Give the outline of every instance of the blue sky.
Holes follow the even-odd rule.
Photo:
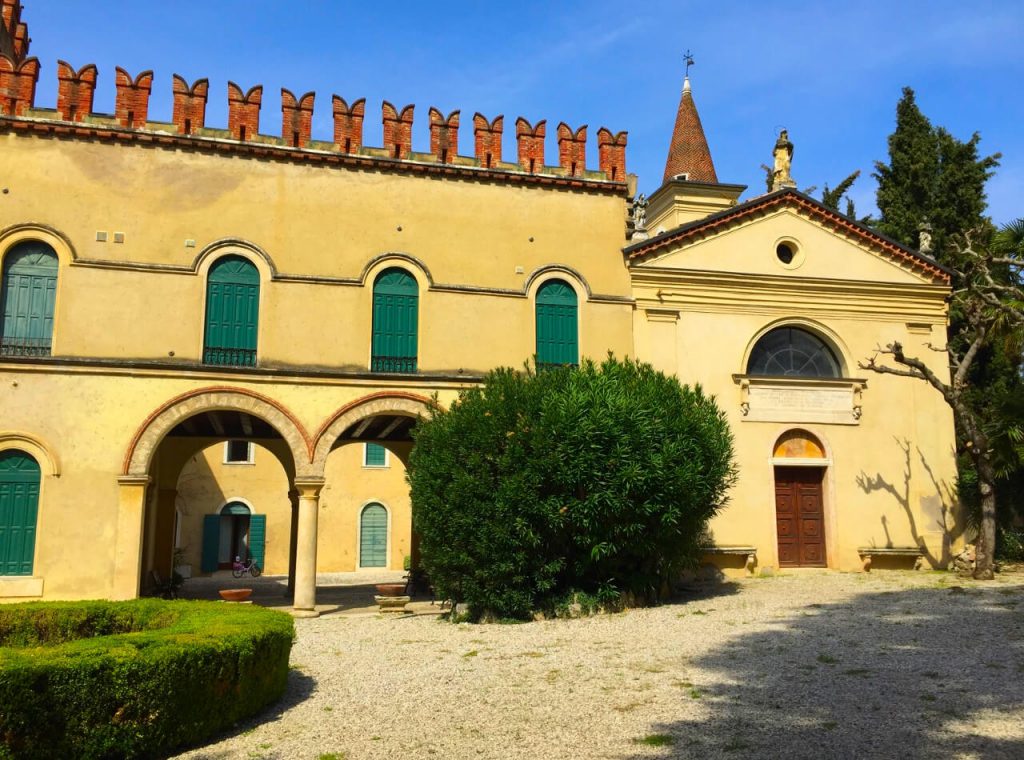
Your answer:
[[[659,186],[682,80],[682,52],[694,52],[693,89],[720,180],[750,185],[744,198],[763,191],[763,171],[779,128],[786,126],[795,145],[793,173],[800,187],[833,185],[855,169],[863,170],[853,193],[861,215],[874,209],[873,161],[887,158],[886,143],[902,86],[913,86],[925,115],[963,139],[979,130],[984,153],[1002,152],[1002,165],[988,187],[990,214],[1001,224],[1024,213],[1024,2],[739,2],[587,2],[371,3],[336,0],[174,0],[23,0],[34,53],[43,63],[36,104],[52,108],[56,97],[55,61],[61,57],[77,67],[93,61],[101,72],[95,108],[109,113],[113,109],[115,64],[132,72],[156,71],[150,118],[169,119],[171,73],[211,80],[208,126],[226,127],[226,81],[265,87],[260,131],[275,135],[280,128],[279,88],[317,92],[314,138],[331,139],[331,95],[367,99],[366,144],[381,145],[380,101],[417,105],[413,149],[428,149],[427,108],[462,109],[461,153],[472,153],[472,113],[506,116],[505,159],[514,159],[514,118],[548,119],[548,163],[558,162],[554,127],[563,120],[573,127],[589,124],[588,164],[597,168],[596,130],[601,126],[629,131],[628,170],[639,174],[640,190],[650,193]]]

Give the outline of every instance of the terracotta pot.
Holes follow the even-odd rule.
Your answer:
[[[252,593],[252,588],[237,588],[235,589],[225,589],[219,590],[219,594],[224,600],[232,602],[239,602],[247,600]]]
[[[405,586],[404,584],[377,584],[375,587],[379,595],[389,597],[395,597],[404,595]]]

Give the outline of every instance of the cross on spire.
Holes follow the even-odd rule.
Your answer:
[[[694,59],[690,50],[688,49],[684,54],[685,72],[685,76],[688,77],[689,68],[694,64]]]

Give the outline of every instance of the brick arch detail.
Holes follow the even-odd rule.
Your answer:
[[[316,434],[312,458],[312,465],[315,471],[322,474],[325,468],[327,458],[337,441],[347,428],[367,418],[383,414],[400,415],[412,417],[425,417],[432,408],[437,408],[437,403],[430,398],[416,394],[398,391],[383,391],[374,393],[351,402],[338,409],[324,424]]]
[[[230,410],[243,412],[259,418],[273,426],[287,443],[293,458],[297,477],[315,477],[316,473],[310,462],[312,455],[312,444],[309,435],[292,412],[271,398],[247,389],[219,386],[197,389],[172,398],[150,414],[137,430],[127,450],[123,465],[123,475],[144,477],[148,475],[152,460],[161,442],[178,423],[190,417],[207,411]]]

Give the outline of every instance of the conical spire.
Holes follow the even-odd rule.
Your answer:
[[[712,183],[718,182],[714,166],[698,113],[692,95],[688,74],[684,79],[684,83],[671,142],[669,148],[663,181],[666,182],[681,174],[687,175],[689,181]]]

